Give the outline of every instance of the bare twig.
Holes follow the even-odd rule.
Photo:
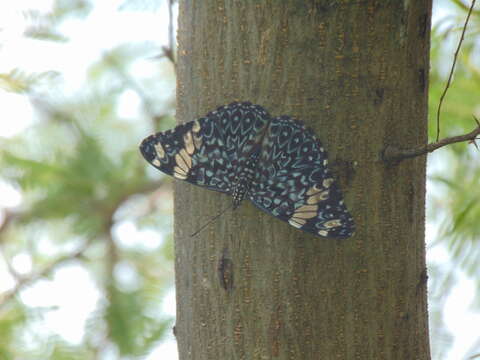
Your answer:
[[[174,72],[176,69],[176,64],[174,52],[175,46],[174,34],[173,21],[173,4],[174,0],[168,0],[168,14],[169,18],[168,29],[168,46],[162,46],[162,51],[163,53],[159,56],[156,58],[165,56],[172,64],[174,68]]]
[[[169,21],[168,28],[168,32],[169,48],[171,53],[171,57],[170,59],[175,66],[175,61],[173,53],[174,53],[175,43],[174,37],[173,18],[173,0],[169,0],[168,9]]]
[[[162,52],[163,52],[162,56],[165,56],[174,66],[174,70],[175,68],[175,62],[173,50],[172,48],[166,46],[162,46]]]
[[[468,25],[469,20],[475,4],[476,0],[472,0],[471,6],[470,7],[464,24],[459,42],[456,50],[454,54],[454,58],[450,72],[448,78],[447,83],[441,95],[438,106],[437,111],[437,127],[436,142],[439,143],[440,129],[440,119],[441,107],[443,103],[444,98],[450,86],[458,56],[461,46],[463,42],[465,33]]]
[[[9,258],[5,254],[3,250],[4,249],[0,249],[0,256],[2,257],[3,261],[6,265],[7,269],[10,274],[15,280],[15,281],[19,281],[22,277],[21,274],[19,274],[13,266]]]
[[[475,141],[480,134],[480,122],[475,118],[474,118],[477,124],[477,126],[474,130],[469,133],[462,135],[445,138],[439,141],[425,145],[420,146],[415,148],[407,149],[401,149],[394,146],[387,146],[382,155],[384,161],[391,162],[397,162],[402,160],[419,156],[432,152],[444,146],[449,145],[455,143],[467,141],[476,145]]]
[[[3,235],[6,231],[9,226],[16,217],[19,217],[19,214],[5,208],[3,216],[3,221],[0,225],[0,245],[2,244],[3,240]]]

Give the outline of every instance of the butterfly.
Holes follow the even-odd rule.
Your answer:
[[[179,125],[173,129],[157,133],[144,139],[140,146],[140,150],[144,158],[157,169],[180,180],[212,190],[232,195],[233,209],[237,208],[244,199],[249,199],[256,207],[297,228],[321,237],[341,238],[352,236],[355,227],[353,219],[347,209],[337,183],[328,167],[327,153],[313,132],[300,121],[287,116],[273,117],[261,106],[246,102],[236,102],[220,107],[201,118]]]

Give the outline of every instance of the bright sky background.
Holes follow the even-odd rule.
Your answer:
[[[162,43],[167,43],[167,14],[165,6],[156,13],[136,11],[116,11],[123,1],[105,0],[96,2],[92,13],[85,19],[67,21],[61,30],[71,41],[59,44],[25,38],[22,34],[27,23],[21,11],[34,8],[47,13],[54,1],[48,0],[0,1],[0,72],[8,72],[17,67],[28,72],[59,71],[62,75],[66,91],[74,91],[83,85],[88,65],[101,57],[104,52],[126,41]],[[82,267],[72,264],[61,268],[51,280],[41,280],[21,292],[22,301],[33,307],[59,307],[47,313],[42,321],[31,325],[40,332],[53,332],[74,343],[80,342],[84,332],[85,321],[89,313],[95,309],[100,296],[92,280]],[[446,304],[444,315],[446,325],[456,339],[447,360],[460,360],[479,335],[480,314],[474,313],[469,309],[475,290],[474,283],[461,274],[459,283],[455,287]],[[0,136],[7,137],[17,134],[28,126],[33,118],[33,110],[26,97],[0,90],[0,101],[3,116],[0,125]],[[116,230],[119,241],[130,241],[134,238],[137,245],[147,246],[157,239],[159,235],[146,231],[138,231],[133,223],[124,222],[118,225]],[[147,359],[177,360],[175,339],[169,334],[169,339],[158,347]],[[21,196],[14,188],[0,181],[0,208],[17,206],[21,201]],[[438,246],[428,251],[429,262],[449,263],[449,254],[444,248]],[[4,264],[0,259],[0,293],[15,285],[9,276]],[[27,255],[20,255],[12,261],[14,266],[20,273],[28,273],[32,265]],[[164,311],[170,315],[175,315],[175,298],[172,290],[164,300]],[[134,114],[138,106],[133,98],[131,102],[126,98],[121,111]],[[440,150],[429,159],[429,165],[442,166]],[[436,227],[430,223],[427,227],[427,240],[436,237]],[[436,191],[431,186],[428,191]],[[163,33],[159,26],[164,26]],[[111,359],[116,358],[112,352]],[[108,18],[108,29],[105,23]]]

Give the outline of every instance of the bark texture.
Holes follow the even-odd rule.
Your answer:
[[[323,240],[300,231],[260,211],[247,201],[236,211],[227,213],[194,239],[188,236],[232,201],[229,197],[180,182],[176,183],[175,206],[175,236],[177,315],[176,333],[181,360],[254,359],[429,359],[424,232],[425,210],[425,157],[420,157],[393,165],[382,162],[381,153],[387,145],[409,148],[427,144],[427,114],[428,64],[431,1],[298,1],[255,1],[179,0],[178,97],[177,116],[180,122],[192,120],[221,105],[238,100],[246,100],[263,105],[273,115],[289,114],[303,120],[313,128],[325,147],[357,225],[356,235],[346,240]]]

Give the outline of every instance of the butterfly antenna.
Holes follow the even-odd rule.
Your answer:
[[[192,234],[191,233],[191,237],[193,237],[195,236],[208,226],[210,224],[213,222],[222,215],[228,210],[232,208],[233,208],[234,204],[232,202],[232,204],[223,210],[212,218],[205,224],[202,227]]]

